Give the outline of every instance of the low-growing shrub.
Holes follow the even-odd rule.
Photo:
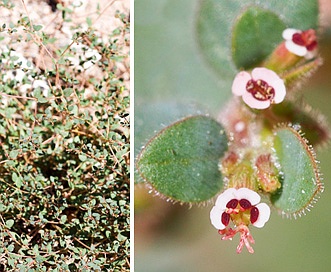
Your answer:
[[[1,69],[0,84],[0,271],[129,271],[129,265],[129,147],[129,114],[128,69],[129,23],[128,14],[118,10],[113,19],[120,25],[109,32],[104,28],[101,33],[94,26],[92,18],[86,18],[84,25],[69,19],[75,8],[69,5],[63,6],[58,4],[54,12],[60,14],[58,24],[59,29],[66,27],[73,33],[69,40],[58,37],[55,29],[52,34],[44,30],[45,26],[30,18],[29,5],[21,1],[0,1],[1,9],[12,15],[16,8],[13,4],[23,4],[25,11],[17,20],[2,24],[0,36]],[[38,52],[30,54],[27,48],[35,48]]]

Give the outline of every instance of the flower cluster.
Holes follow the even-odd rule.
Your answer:
[[[219,195],[213,208],[210,213],[211,222],[214,227],[219,230],[219,234],[224,235],[222,239],[225,240],[230,240],[238,233],[240,233],[240,241],[237,249],[237,253],[240,253],[245,245],[249,252],[253,253],[254,251],[250,244],[254,243],[254,240],[250,233],[248,226],[251,224],[256,227],[262,228],[269,219],[270,215],[270,209],[268,205],[264,203],[259,203],[261,198],[256,192],[246,188],[234,189],[236,188],[229,188]],[[235,227],[231,229],[229,226],[231,220]]]
[[[234,79],[232,87],[232,93],[237,96],[241,96],[243,100],[250,108],[257,109],[267,109],[273,104],[277,104],[282,102],[286,95],[286,89],[284,81],[277,73],[294,67],[302,59],[311,59],[316,55],[317,45],[315,30],[311,29],[304,31],[291,28],[288,28],[283,31],[282,35],[285,41],[279,45],[266,63],[263,63],[268,67],[260,67],[254,68],[251,72],[243,71],[239,72]],[[293,72],[291,76],[293,78]]]
[[[217,229],[223,240],[230,240],[239,232],[240,240],[237,250],[237,254],[241,252],[245,245],[250,253],[254,252],[252,245],[254,241],[249,229],[250,224],[261,229],[270,218],[270,207],[265,203],[260,203],[261,197],[256,191],[260,191],[267,194],[276,192],[282,186],[279,175],[279,171],[270,153],[262,153],[255,158],[255,165],[251,164],[255,157],[247,148],[250,144],[247,128],[247,124],[237,117],[235,113],[230,112],[225,116],[235,124],[231,126],[231,121],[227,123],[234,140],[240,143],[232,146],[228,156],[223,159],[221,167],[222,173],[227,181],[227,189],[219,195],[210,213],[210,219],[213,226]],[[310,59],[316,56],[317,43],[315,31],[311,29],[304,31],[290,28],[283,31],[282,35],[284,40],[274,51],[264,63],[265,67],[257,67],[249,71],[241,71],[235,76],[232,86],[232,93],[236,96],[241,96],[244,103],[251,108],[261,110],[269,108],[273,104],[278,104],[284,101],[287,92],[286,87],[292,81],[300,77],[305,69],[309,72]],[[244,148],[241,157],[234,152],[234,148]],[[241,114],[242,119],[246,114]]]

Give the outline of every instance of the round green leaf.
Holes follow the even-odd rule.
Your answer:
[[[246,13],[248,9],[260,9],[266,11],[262,14],[272,14],[273,19],[267,19],[267,25],[263,28],[263,33],[267,33],[266,39],[273,41],[279,40],[279,26],[270,24],[273,21],[279,21],[274,18],[280,18],[284,26],[299,29],[307,29],[312,28],[317,29],[318,23],[318,1],[314,0],[290,0],[286,1],[272,0],[261,1],[257,0],[201,0],[199,9],[197,13],[197,39],[203,55],[207,61],[224,80],[232,80],[239,67],[235,67],[233,60],[231,58],[232,52],[232,35],[234,26],[239,19]],[[257,33],[251,31],[244,40],[251,40],[247,43],[254,45]],[[245,66],[251,67],[256,60],[255,51],[246,53],[255,53],[251,56],[247,54],[247,59],[252,58],[252,64],[245,60]],[[245,54],[245,48],[237,47],[234,49],[243,51],[234,53],[235,56]],[[247,28],[255,28],[258,26],[250,25],[251,21],[244,20],[241,25],[247,24]],[[263,54],[271,53],[273,48],[263,51]],[[237,62],[239,63],[241,68],[242,63]]]
[[[247,9],[238,19],[234,26],[232,40],[232,57],[235,64],[238,69],[249,69],[256,66],[268,57],[268,56],[278,44],[282,42],[282,32],[286,27],[277,15],[272,12],[254,6]],[[270,31],[272,28],[272,35],[270,35]]]
[[[14,224],[14,220],[12,219],[10,219],[6,221],[6,226],[7,228],[11,228]]]
[[[36,31],[38,31],[42,29],[44,27],[41,25],[33,25],[33,29]]]
[[[15,149],[17,150],[11,150],[9,154],[10,158],[12,159],[16,159],[19,153],[19,150]]]
[[[323,186],[320,180],[319,173],[314,154],[307,142],[297,131],[290,127],[283,127],[275,130],[274,146],[283,175],[281,188],[273,195],[271,196],[271,200],[274,206],[284,214],[289,215],[299,215],[305,211],[315,200],[316,194],[322,190]]]
[[[65,97],[69,97],[73,92],[73,88],[65,88],[63,91]]]
[[[161,194],[174,200],[182,202],[199,202],[207,200],[211,198],[221,190],[223,183],[221,174],[218,167],[219,161],[227,149],[228,140],[225,132],[222,126],[214,120],[205,116],[194,116],[182,120],[164,129],[147,144],[138,157],[137,164],[138,171],[142,178]]]
[[[66,215],[62,215],[60,219],[60,221],[63,225],[67,220],[67,216]]]
[[[82,162],[86,161],[87,157],[85,154],[79,154],[78,156],[81,162],[82,160]]]

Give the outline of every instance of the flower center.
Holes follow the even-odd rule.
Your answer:
[[[254,98],[261,101],[273,100],[273,99],[275,95],[275,91],[273,87],[268,85],[267,82],[266,82],[262,80],[256,80],[256,81],[251,79],[251,80],[248,81],[246,85],[246,90],[253,95]]]
[[[297,33],[293,34],[292,39],[292,41],[296,44],[300,46],[305,46],[308,51],[312,51],[316,48],[317,44],[315,32],[315,31],[311,29],[301,33]]]
[[[231,199],[226,205],[227,210],[223,212],[221,216],[221,222],[227,227],[230,222],[230,218],[236,224],[240,225],[241,224],[247,225],[252,222],[252,224],[256,222],[259,216],[259,211],[256,207],[251,205],[250,201],[246,199],[236,200],[238,199]]]

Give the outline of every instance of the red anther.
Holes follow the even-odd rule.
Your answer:
[[[251,208],[252,206],[250,202],[251,201],[249,201],[245,199],[241,199],[239,202],[240,206],[245,210]]]
[[[237,199],[233,199],[231,200],[227,203],[226,207],[230,209],[235,209],[237,206],[239,201]]]
[[[294,35],[293,33],[292,40],[295,44],[302,46],[305,46],[306,44],[304,39],[303,38],[301,33],[295,33]]]
[[[228,213],[224,212],[222,214],[221,223],[222,221],[223,225],[228,226],[228,225],[230,221],[230,215]]]
[[[258,208],[254,207],[253,206],[250,212],[250,220],[253,225],[257,220],[259,216],[259,212]]]

